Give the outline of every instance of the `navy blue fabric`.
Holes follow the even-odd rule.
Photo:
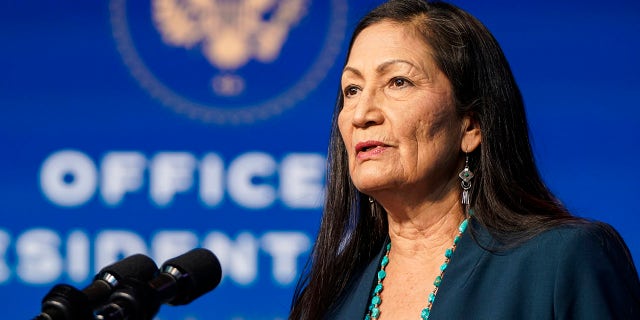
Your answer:
[[[625,244],[615,230],[608,225],[601,223],[572,224],[547,231],[516,247],[497,251],[485,248],[497,248],[497,243],[477,221],[472,220],[471,226],[462,238],[445,273],[430,315],[431,320],[448,319],[640,319],[640,283],[637,272]],[[362,319],[368,304],[382,252],[382,247],[380,252],[354,281],[330,312],[328,319]],[[425,302],[428,295],[425,288]]]

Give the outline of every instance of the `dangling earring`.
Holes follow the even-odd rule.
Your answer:
[[[458,174],[461,180],[461,186],[463,190],[462,193],[462,204],[468,208],[470,204],[470,196],[469,191],[471,188],[471,180],[474,176],[473,172],[469,168],[469,156],[466,152],[465,166],[463,170]]]
[[[371,216],[375,218],[376,214],[375,213],[375,201],[370,195],[368,198],[370,206],[370,210]]]

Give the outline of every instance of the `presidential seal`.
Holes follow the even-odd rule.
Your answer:
[[[304,0],[161,0],[139,1],[111,0],[110,5],[110,20],[117,49],[125,65],[141,87],[162,104],[178,113],[203,122],[221,125],[247,124],[269,119],[299,104],[323,81],[335,63],[345,36],[347,16],[347,4],[341,0],[320,1]]]

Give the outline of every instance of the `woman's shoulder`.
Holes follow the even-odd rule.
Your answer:
[[[586,270],[615,270],[637,278],[637,272],[629,250],[621,236],[611,225],[601,222],[576,219],[569,222],[562,223],[538,233],[527,240],[511,243],[500,242],[485,229],[479,231],[476,240],[480,247],[488,251],[490,259],[498,261],[507,260],[512,264],[517,263],[520,268],[531,269],[552,273],[561,272],[570,272],[575,269]]]
[[[633,260],[627,247],[624,241],[618,232],[610,225],[604,222],[583,220],[578,220],[560,224],[543,231],[514,247],[512,247],[513,253],[533,254],[535,252],[554,260],[566,260],[579,261],[584,264],[586,261],[603,262],[599,259],[604,259],[629,263],[633,266]]]
[[[559,224],[539,234],[544,239],[553,239],[559,241],[569,241],[578,239],[589,240],[587,239],[596,240],[598,242],[614,238],[618,238],[620,237],[616,230],[610,225],[606,223],[598,221],[584,220],[580,220],[572,221]]]
[[[556,318],[618,318],[622,319],[633,318],[640,318],[640,281],[631,254],[619,233],[609,224],[593,221],[578,220],[557,225],[541,232],[527,240],[505,250],[489,251],[486,255],[488,272],[499,273],[498,278],[507,277],[510,281],[505,287],[508,293],[514,288],[512,282],[537,294],[537,299],[550,298]]]
[[[578,220],[578,221],[562,224],[540,233],[525,244],[526,249],[520,253],[529,254],[548,261],[535,266],[543,265],[548,267],[547,271],[556,278],[556,289],[563,287],[569,290],[588,290],[611,293],[623,291],[633,296],[637,304],[640,297],[640,283],[634,261],[628,248],[620,234],[609,224],[596,221]]]
[[[559,315],[585,317],[601,312],[605,315],[617,315],[621,318],[637,317],[640,310],[640,283],[634,263],[629,250],[619,233],[611,225],[601,222],[592,222],[585,221],[558,226],[544,232],[531,241],[543,241],[543,251],[548,250],[555,258],[555,291],[556,311]],[[610,300],[616,302],[601,306],[601,310],[593,310],[590,304]],[[574,293],[580,291],[580,296]]]
[[[532,246],[539,247],[543,244],[548,244],[543,247],[547,250],[554,248],[567,255],[585,253],[588,257],[597,252],[608,253],[624,253],[624,258],[631,259],[629,251],[620,234],[610,225],[604,222],[583,220],[579,220],[561,224],[540,233],[529,241]]]
[[[620,234],[610,225],[604,222],[581,219],[573,219],[565,222],[561,222],[537,232],[530,231],[527,236],[516,235],[505,232],[494,232],[479,221],[474,219],[472,223],[474,231],[474,238],[481,247],[488,248],[492,251],[510,254],[542,250],[551,257],[554,252],[565,253],[579,251],[600,251],[612,248],[628,250]]]

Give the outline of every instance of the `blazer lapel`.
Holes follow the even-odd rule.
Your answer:
[[[346,288],[345,292],[329,313],[326,319],[334,319],[338,320],[349,319],[347,320],[364,319],[365,312],[369,305],[371,291],[377,279],[376,275],[378,270],[380,260],[381,260],[386,242],[385,242],[380,251],[358,277]]]

